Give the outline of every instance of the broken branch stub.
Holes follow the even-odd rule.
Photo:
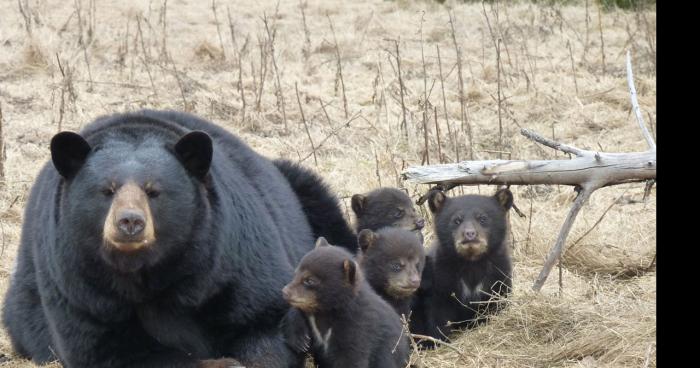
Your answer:
[[[403,171],[402,179],[422,184],[437,184],[444,188],[449,188],[459,185],[493,184],[510,185],[534,185],[538,184],[559,185],[572,185],[580,190],[563,224],[556,242],[547,256],[542,269],[533,286],[534,290],[539,291],[564,249],[565,242],[577,215],[585,202],[595,190],[607,186],[635,182],[653,182],[656,178],[656,146],[642,119],[632,75],[630,56],[628,51],[627,58],[627,78],[633,108],[640,128],[649,148],[646,152],[617,153],[601,152],[586,150],[550,140],[530,130],[522,129],[521,134],[533,141],[554,149],[575,156],[571,159],[553,160],[498,160],[464,161],[459,163],[412,167]]]

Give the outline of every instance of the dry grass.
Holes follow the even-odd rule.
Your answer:
[[[560,153],[536,145],[517,134],[521,126],[580,147],[608,151],[641,151],[647,147],[630,110],[624,67],[624,52],[631,48],[640,106],[653,131],[656,125],[655,12],[603,12],[601,21],[592,0],[587,20],[585,2],[571,6],[513,3],[493,5],[448,3],[455,15],[455,36],[461,49],[465,116],[462,123],[455,52],[447,8],[433,1],[308,1],[304,8],[305,23],[298,2],[255,1],[240,7],[229,1],[217,0],[217,21],[210,2],[182,1],[144,1],[101,0],[91,13],[90,1],[22,0],[24,15],[13,0],[0,4],[0,97],[7,154],[5,184],[0,195],[0,293],[5,293],[17,250],[24,205],[31,183],[48,155],[48,141],[59,129],[76,130],[99,115],[147,107],[186,109],[221,124],[267,156],[298,159],[321,173],[349,206],[349,196],[381,185],[406,187],[415,199],[428,188],[401,182],[398,175],[405,166],[421,164],[429,153],[431,163],[468,158],[468,128],[472,127],[474,159],[498,158],[499,153],[515,159],[564,158]],[[515,202],[528,218],[512,215],[515,292],[508,308],[486,325],[457,336],[453,342],[465,358],[447,348],[420,353],[427,367],[487,366],[492,367],[655,367],[656,309],[656,273],[653,264],[656,244],[656,191],[642,203],[643,184],[630,184],[598,190],[584,207],[570,235],[568,245],[589,231],[612,202],[625,195],[563,259],[563,288],[560,292],[555,269],[539,295],[529,291],[574,197],[571,187],[514,187]],[[395,39],[399,41],[406,122],[405,137],[400,128],[403,114],[395,54]],[[32,365],[13,358],[5,331],[0,332],[0,352],[12,358],[2,366],[25,367]],[[492,193],[493,187],[454,188],[453,193]],[[442,157],[438,159],[433,112],[437,111]],[[428,101],[424,101],[424,79],[421,52],[421,18]],[[498,75],[504,140],[499,146]],[[446,96],[443,100],[436,46],[440,49]],[[501,38],[499,73],[493,37]],[[427,108],[428,129],[426,149],[422,110]],[[274,37],[268,37],[263,20],[265,14]],[[318,164],[314,164],[309,138],[314,142]],[[338,72],[336,41],[341,59],[342,79]],[[303,107],[308,133],[301,120],[299,102]],[[432,240],[432,230],[426,231],[426,242]],[[283,110],[290,128],[285,133]],[[231,11],[232,27],[228,25],[227,10]],[[335,40],[328,22],[333,21]],[[240,93],[245,92],[245,110]],[[346,120],[343,94],[347,100]]]

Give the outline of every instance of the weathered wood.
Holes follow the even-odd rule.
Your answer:
[[[533,286],[533,290],[539,291],[546,280],[552,268],[560,259],[567,237],[580,210],[585,202],[598,187],[587,186],[581,188],[573,205],[563,224],[556,242],[546,259],[544,263],[543,268],[539,274]]]
[[[627,56],[627,78],[632,106],[640,128],[649,148],[647,152],[614,153],[591,151],[564,144],[545,138],[530,130],[522,129],[521,134],[533,141],[574,156],[572,159],[550,160],[499,160],[465,161],[459,163],[407,168],[402,174],[403,179],[423,184],[437,184],[439,190],[448,190],[457,185],[495,184],[508,185],[527,185],[544,184],[571,185],[576,187],[579,193],[563,224],[556,242],[545,259],[544,265],[533,286],[534,290],[539,291],[564,250],[567,237],[582,206],[594,191],[602,187],[633,182],[647,182],[645,193],[650,189],[656,178],[656,145],[644,123],[638,101],[632,73],[631,59],[628,51]]]
[[[453,184],[466,185],[489,184],[516,185],[554,184],[563,185],[580,185],[587,182],[597,182],[600,187],[612,185],[656,179],[656,152],[616,153],[606,153],[600,152],[568,160],[501,160],[465,161],[454,164],[445,164],[407,168],[402,174],[403,179],[422,184]]]

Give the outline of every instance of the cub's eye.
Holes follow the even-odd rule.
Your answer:
[[[405,211],[402,209],[397,209],[393,216],[398,219],[398,218],[402,218],[405,214]]]
[[[461,216],[454,218],[454,223],[457,225],[461,224],[463,220]]]
[[[477,216],[477,218],[478,222],[482,225],[486,225],[486,224],[488,221],[488,217],[486,215],[482,214],[481,214]]]
[[[110,197],[114,195],[115,194],[115,190],[114,187],[110,187],[112,186],[105,188],[104,188],[101,190],[102,194],[108,197]]]
[[[318,283],[319,282],[315,279],[311,277],[308,277],[303,280],[303,285],[306,287],[312,287],[317,285]]]
[[[390,267],[393,272],[399,272],[403,269],[403,265],[397,262],[393,262],[395,263],[391,263]]]

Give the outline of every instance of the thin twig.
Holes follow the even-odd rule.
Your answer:
[[[434,106],[434,121],[436,132],[437,147],[438,155],[438,159],[439,163],[443,163],[444,162],[441,150],[440,130],[437,115],[437,106]]]
[[[318,143],[315,148],[316,150],[321,148],[326,141],[332,136],[337,135],[337,132],[345,128],[350,126],[350,123],[360,117],[362,111],[360,110],[344,123],[336,128],[328,135]],[[313,153],[309,153],[304,157],[299,160],[299,164],[304,161],[313,155]]]
[[[601,54],[602,74],[606,74],[605,52],[604,46],[604,42],[602,24],[602,15],[601,6],[602,6],[599,2],[598,7],[599,29],[601,45]]]
[[[220,26],[218,18],[218,14],[216,4],[216,0],[212,0],[212,9],[217,30],[218,37],[220,42],[220,45],[222,53],[223,60],[226,60],[226,54],[223,39],[220,28]]]
[[[400,96],[401,101],[402,115],[401,128],[404,133],[405,140],[408,140],[407,123],[406,114],[406,110],[404,98],[404,85],[401,70],[400,55],[400,51],[399,46],[400,36],[398,40],[394,40],[395,44],[396,56],[397,66],[397,70],[399,82]]]
[[[277,104],[282,113],[285,129],[285,133],[289,133],[288,124],[286,115],[285,102],[280,79],[280,75],[279,70],[277,66],[275,55],[274,43],[275,39],[276,29],[271,33],[270,28],[269,29],[266,15],[264,15],[263,20],[266,31],[268,37],[268,41],[269,45],[271,58],[276,78],[276,86]]]
[[[577,97],[579,95],[579,91],[577,83],[576,72],[573,56],[571,45],[569,41],[567,41],[567,45],[570,55],[570,57],[572,72],[573,79],[576,93]]]
[[[568,247],[567,251],[573,249],[576,245],[580,243],[580,241],[596,228],[602,221],[610,209],[623,198],[628,189],[625,189],[622,194],[613,201],[604,211],[599,218],[593,225],[590,229],[589,229],[577,239]]]
[[[345,87],[342,70],[341,56],[340,54],[338,42],[336,36],[333,25],[333,23],[328,13],[325,14],[329,22],[330,27],[332,32],[335,46],[335,51],[337,62],[337,76],[339,79],[342,91],[343,104],[345,116],[346,120],[348,117],[348,107]]]
[[[557,142],[541,136],[533,131],[526,129],[521,129],[521,134],[529,139],[546,146],[566,153],[572,154],[576,156],[581,157],[585,156],[586,151],[576,148],[576,147]]]
[[[138,35],[140,39],[143,56],[142,61],[144,66],[146,70],[155,96],[157,97],[158,95],[157,91],[151,72],[149,65],[148,58],[145,46],[145,42],[143,36],[142,28],[141,27],[140,16],[137,15],[136,18],[138,30]]]
[[[308,128],[300,98],[298,89],[298,85],[296,81],[295,84],[295,90],[297,99],[302,120],[304,127],[311,146],[314,159],[315,165],[318,166],[318,163],[316,153],[316,149],[314,146],[314,144]]]
[[[467,128],[469,148],[469,159],[472,160],[474,159],[473,139],[471,125],[467,120],[466,105],[465,107],[466,100],[464,92],[464,88],[462,68],[462,56],[461,49],[458,45],[456,37],[455,24],[455,18],[451,10],[448,14],[450,19],[451,33],[454,48],[456,53],[457,61],[458,79],[459,85],[458,85],[460,105],[460,118],[463,132],[465,129],[465,123]]]

